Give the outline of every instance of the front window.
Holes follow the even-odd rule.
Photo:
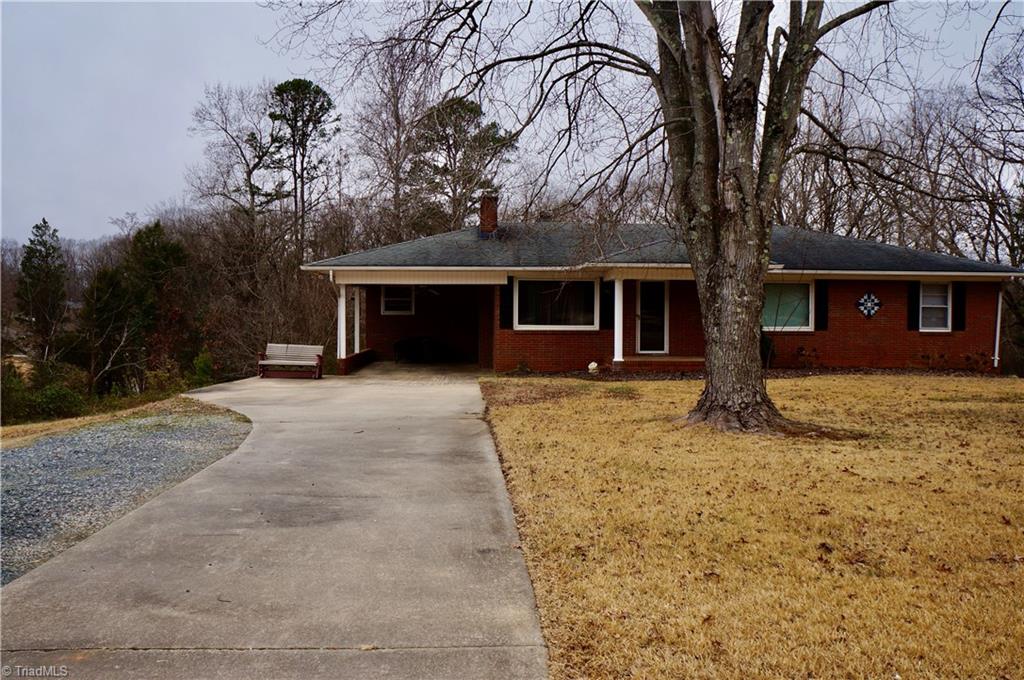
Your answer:
[[[598,330],[598,281],[583,281],[525,280],[515,279],[515,317],[514,329],[519,330]]]
[[[415,295],[413,286],[383,286],[381,297],[381,315],[410,315],[414,314],[415,306]]]
[[[950,286],[946,284],[922,284],[920,300],[920,329],[924,331],[950,331]]]
[[[765,285],[765,302],[762,314],[762,327],[766,330],[812,330],[812,315],[811,283],[771,283]]]

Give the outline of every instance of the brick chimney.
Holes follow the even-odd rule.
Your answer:
[[[484,194],[480,200],[480,215],[479,234],[480,238],[493,238],[497,230],[497,210],[498,196],[494,194]]]

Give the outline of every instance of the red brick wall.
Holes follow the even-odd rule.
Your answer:
[[[669,286],[669,322],[668,355],[686,357],[703,356],[704,344],[696,285],[693,281],[670,281]],[[638,281],[628,279],[624,284],[624,320],[623,324],[624,340],[624,358],[635,356],[647,356],[637,354],[636,324],[637,320],[637,295]]]
[[[994,340],[998,283],[968,283],[966,287],[966,330],[946,333],[924,333],[907,329],[907,281],[829,281],[828,330],[812,332],[771,332],[777,354],[772,365],[779,367],[949,368],[991,371]],[[873,318],[867,319],[856,307],[857,299],[870,290],[882,301],[882,307]]]
[[[495,335],[494,342],[494,368],[498,371],[507,371],[525,367],[531,371],[552,372],[584,370],[592,360],[604,367],[611,366],[613,354],[613,331],[609,328],[596,331],[516,331],[498,328],[499,300],[496,286],[494,292]],[[676,357],[703,356],[703,338],[695,283],[687,281],[672,281],[669,288],[669,355]],[[629,279],[623,285],[624,303],[624,357],[629,361],[629,369],[663,371],[701,368],[699,363],[653,359],[645,360],[649,355],[636,355],[636,320],[637,282]],[[608,320],[602,319],[602,326],[609,325]]]
[[[810,367],[949,368],[991,371],[998,283],[968,283],[966,290],[967,317],[966,330],[947,333],[925,333],[907,330],[907,283],[903,281],[833,281],[829,283],[829,330],[808,332],[770,332],[777,352],[772,365],[779,368]],[[614,334],[610,328],[596,331],[517,331],[499,328],[500,305],[499,286],[433,286],[436,296],[418,289],[415,316],[380,316],[379,286],[367,288],[367,344],[384,359],[392,359],[394,342],[404,337],[427,336],[439,338],[478,360],[481,365],[501,372],[524,368],[540,372],[584,371],[590,361],[611,366]],[[627,370],[657,371],[699,369],[701,365],[672,358],[703,356],[703,340],[695,283],[686,281],[672,281],[669,290],[669,359],[658,359],[636,354],[636,281],[624,282],[624,353]],[[866,319],[856,307],[857,299],[870,290],[882,300],[882,308],[874,318]]]
[[[376,358],[376,352],[372,349],[361,350],[361,351],[336,360],[337,373],[340,375],[349,375],[357,371],[361,368],[373,362]]]
[[[518,331],[500,328],[500,306],[499,287],[495,285],[492,289],[493,321],[494,325],[493,348],[494,352],[493,367],[498,372],[509,371],[522,368],[540,372],[556,372],[586,370],[588,364],[593,360],[605,366],[611,362],[613,337],[611,330],[582,331]]]

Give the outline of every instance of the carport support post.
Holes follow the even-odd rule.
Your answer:
[[[360,336],[361,330],[361,292],[359,287],[354,287],[353,304],[353,308],[354,346],[353,350],[354,354],[358,354],[361,350],[361,340]]]
[[[623,365],[623,355],[624,345],[623,341],[624,293],[623,280],[617,277],[614,281],[614,334],[613,357],[613,370],[620,370]]]
[[[347,289],[346,284],[339,284],[337,328],[337,359],[343,359],[347,354]]]

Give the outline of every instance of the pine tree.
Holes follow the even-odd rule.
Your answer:
[[[187,350],[189,327],[183,320],[182,297],[176,280],[188,258],[182,244],[167,234],[160,222],[156,222],[137,230],[131,237],[124,260],[116,265],[97,270],[85,294],[81,317],[83,334],[90,353],[89,370],[94,391],[102,393],[117,385],[127,390],[144,389],[146,366],[166,360],[180,360],[179,354]]]
[[[485,120],[481,105],[466,98],[451,97],[428,109],[418,123],[415,134],[411,178],[415,188],[424,198],[437,200],[447,229],[460,229],[474,212],[482,194],[497,191],[495,176],[498,168],[515,148],[514,136],[502,129],[498,123]]]
[[[316,199],[311,193],[314,185],[327,173],[326,143],[333,133],[330,117],[334,104],[330,96],[321,87],[306,79],[293,79],[279,84],[272,90],[269,115],[272,121],[280,125],[282,137],[277,148],[278,157],[277,164],[292,176],[293,228],[300,255],[304,256],[307,212]]]
[[[44,219],[32,227],[32,234],[24,249],[20,266],[21,275],[16,294],[19,310],[31,331],[39,357],[45,361],[53,357],[55,339],[62,326],[67,307],[66,289],[67,267],[57,231]]]

